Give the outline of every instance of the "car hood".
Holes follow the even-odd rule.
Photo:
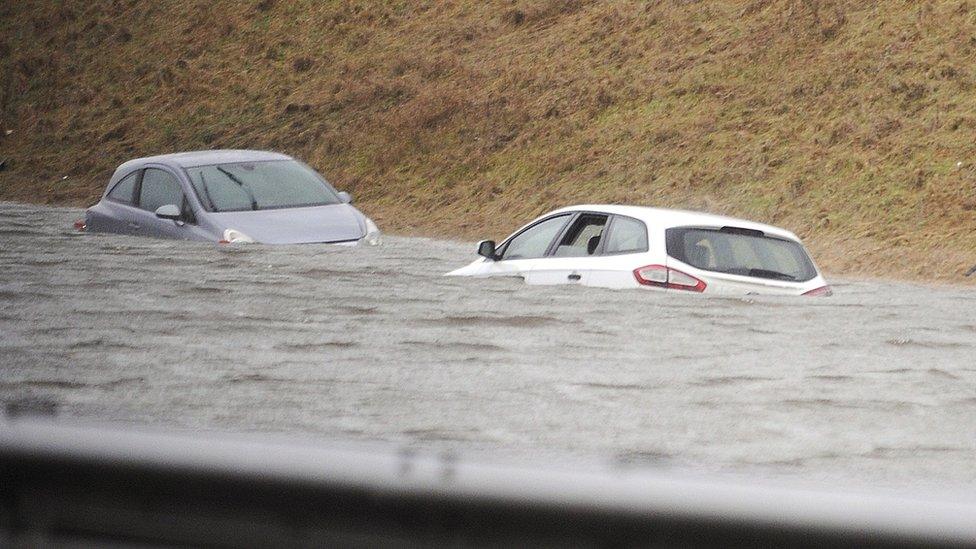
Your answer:
[[[347,204],[336,204],[332,205],[252,211],[212,213],[212,219],[225,229],[236,229],[260,243],[277,244],[318,243],[357,240],[365,236],[363,216],[357,209]]]
[[[479,258],[467,265],[443,274],[446,276],[476,276],[489,273],[488,266],[483,258]]]

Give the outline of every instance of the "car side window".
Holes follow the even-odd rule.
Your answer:
[[[601,240],[608,216],[595,214],[581,214],[565,234],[553,254],[556,257],[583,257],[592,255],[596,252]]]
[[[142,181],[140,193],[139,208],[153,212],[161,206],[171,204],[182,207],[184,199],[180,184],[174,176],[162,170],[150,168],[145,170]]]
[[[609,254],[638,253],[648,251],[648,239],[646,226],[643,222],[633,218],[621,216],[615,216],[610,229],[604,253]]]
[[[137,170],[122,178],[112,189],[107,196],[114,201],[132,205],[134,204],[136,184],[141,171]]]
[[[529,259],[543,257],[554,239],[564,227],[570,216],[568,214],[554,217],[544,220],[523,231],[514,237],[505,245],[505,249],[502,253],[502,260]]]

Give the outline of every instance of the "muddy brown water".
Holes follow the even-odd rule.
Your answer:
[[[381,443],[538,460],[600,457],[638,466],[732,474],[744,473],[874,485],[976,487],[976,290],[901,283],[833,280],[833,298],[711,298],[682,294],[569,287],[532,287],[512,279],[478,280],[440,276],[473,259],[472,244],[387,236],[381,248],[226,246],[75,233],[70,224],[82,211],[0,203],[0,401],[43,400],[56,402],[59,417],[179,429],[281,433],[325,440]]]

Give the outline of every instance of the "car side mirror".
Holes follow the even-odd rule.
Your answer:
[[[338,191],[338,196],[342,203],[346,204],[350,204],[354,201],[350,193],[344,191],[340,191],[339,193]]]
[[[179,207],[174,204],[166,204],[155,210],[155,215],[160,218],[177,221],[182,218],[182,213]]]
[[[493,260],[499,259],[496,253],[495,242],[492,240],[484,240],[478,243],[477,254],[486,258]]]

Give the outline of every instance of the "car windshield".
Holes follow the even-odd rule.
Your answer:
[[[760,231],[727,227],[719,229],[695,228],[669,228],[666,233],[668,255],[697,268],[710,271],[779,280],[801,282],[814,278],[817,274],[812,262],[802,246],[796,241],[766,235]]]
[[[199,199],[208,211],[219,212],[274,209],[337,204],[342,202],[332,188],[313,170],[299,162],[292,160],[233,163],[188,168],[187,172]]]

